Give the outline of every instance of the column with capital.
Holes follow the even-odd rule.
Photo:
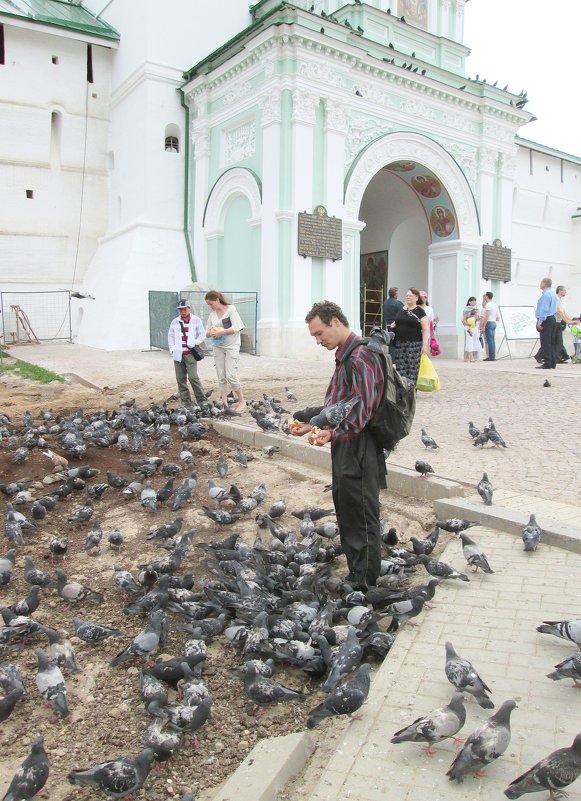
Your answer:
[[[194,164],[194,177],[190,200],[193,205],[193,213],[191,219],[193,247],[193,255],[197,280],[203,282],[207,279],[207,266],[205,238],[203,234],[203,215],[209,189],[208,184],[210,149],[210,131],[206,116],[206,90],[192,97],[188,95],[186,99],[195,110],[196,114],[191,123],[191,130],[192,156]]]
[[[288,279],[289,297],[290,301],[287,326],[291,329],[305,330],[304,317],[311,304],[311,281],[312,258],[300,256],[297,249],[298,233],[298,212],[313,212],[313,199],[312,191],[314,130],[316,125],[316,113],[320,99],[318,95],[302,87],[293,89],[292,100],[291,134],[292,148],[291,158],[293,189],[292,199],[293,223],[291,250],[290,273]]]
[[[496,149],[490,147],[480,146],[478,154],[478,188],[480,216],[482,227],[481,231],[482,241],[490,244],[496,236],[496,231],[493,227],[496,221],[495,208],[496,182],[498,159],[498,153]]]
[[[499,157],[499,191],[497,192],[498,204],[497,212],[498,226],[498,231],[497,236],[501,239],[504,246],[510,247],[512,226],[513,200],[516,170],[517,163],[516,154],[517,148],[515,147],[513,153],[501,153]]]
[[[279,300],[279,243],[277,214],[280,202],[281,162],[281,91],[277,88],[272,88],[258,99],[260,110],[260,121],[262,129],[262,202],[261,251],[260,307],[260,317],[258,324],[261,355],[270,355],[281,352],[276,341],[280,335]]]
[[[347,132],[347,117],[345,107],[337,101],[328,97],[325,101],[325,125],[324,129],[325,141],[325,173],[326,205],[328,215],[343,218],[344,214],[343,193],[343,188],[345,169],[345,140]],[[348,254],[343,253],[343,260],[335,262],[327,259],[325,267],[325,298],[334,301],[344,308],[345,286],[349,287],[348,294],[352,289],[352,276],[349,262],[350,258],[345,261],[345,255],[350,256],[352,252],[351,247]]]

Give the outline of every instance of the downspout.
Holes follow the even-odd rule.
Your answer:
[[[183,220],[183,228],[191,275],[192,283],[196,283],[197,279],[189,232],[189,183],[190,167],[189,163],[190,141],[189,123],[190,115],[189,107],[185,102],[185,96],[183,90],[179,88],[181,104],[185,111],[185,120],[184,153],[185,166],[184,171],[184,197]]]

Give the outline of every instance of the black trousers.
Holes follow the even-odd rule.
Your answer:
[[[561,320],[556,320],[555,331],[554,343],[555,351],[554,350],[556,361],[558,362],[569,359],[569,355],[566,350],[564,346],[563,339],[563,334],[564,330],[561,324]]]
[[[542,329],[540,332],[540,344],[542,352],[543,363],[547,366],[552,367],[556,367],[555,340],[555,331],[556,323],[555,316],[553,315],[544,320],[542,324]]]
[[[353,585],[363,587],[374,586],[380,573],[381,551],[379,512],[379,486],[385,486],[385,461],[382,450],[378,448],[371,433],[365,428],[358,436],[350,440],[336,440],[331,445],[332,468],[332,492],[343,551],[346,557]]]

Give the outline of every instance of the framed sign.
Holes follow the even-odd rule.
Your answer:
[[[537,339],[540,333],[536,330],[536,323],[535,308],[531,306],[500,306],[499,309],[505,334],[506,340],[524,340]]]

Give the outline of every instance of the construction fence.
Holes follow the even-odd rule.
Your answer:
[[[200,318],[205,326],[210,310],[204,300],[205,291],[189,291],[175,292],[149,291],[150,347],[168,350],[167,336],[170,323],[177,315],[177,304],[180,299],[186,299],[190,302],[192,313]],[[236,308],[244,324],[244,329],[241,333],[241,351],[256,355],[257,345],[258,293],[254,292],[226,292],[225,295]],[[205,346],[210,353],[212,348],[210,339],[206,339]]]
[[[7,345],[28,343],[59,339],[66,339],[72,341],[70,298],[70,292],[65,290],[21,292],[0,292],[0,311],[3,342]]]

